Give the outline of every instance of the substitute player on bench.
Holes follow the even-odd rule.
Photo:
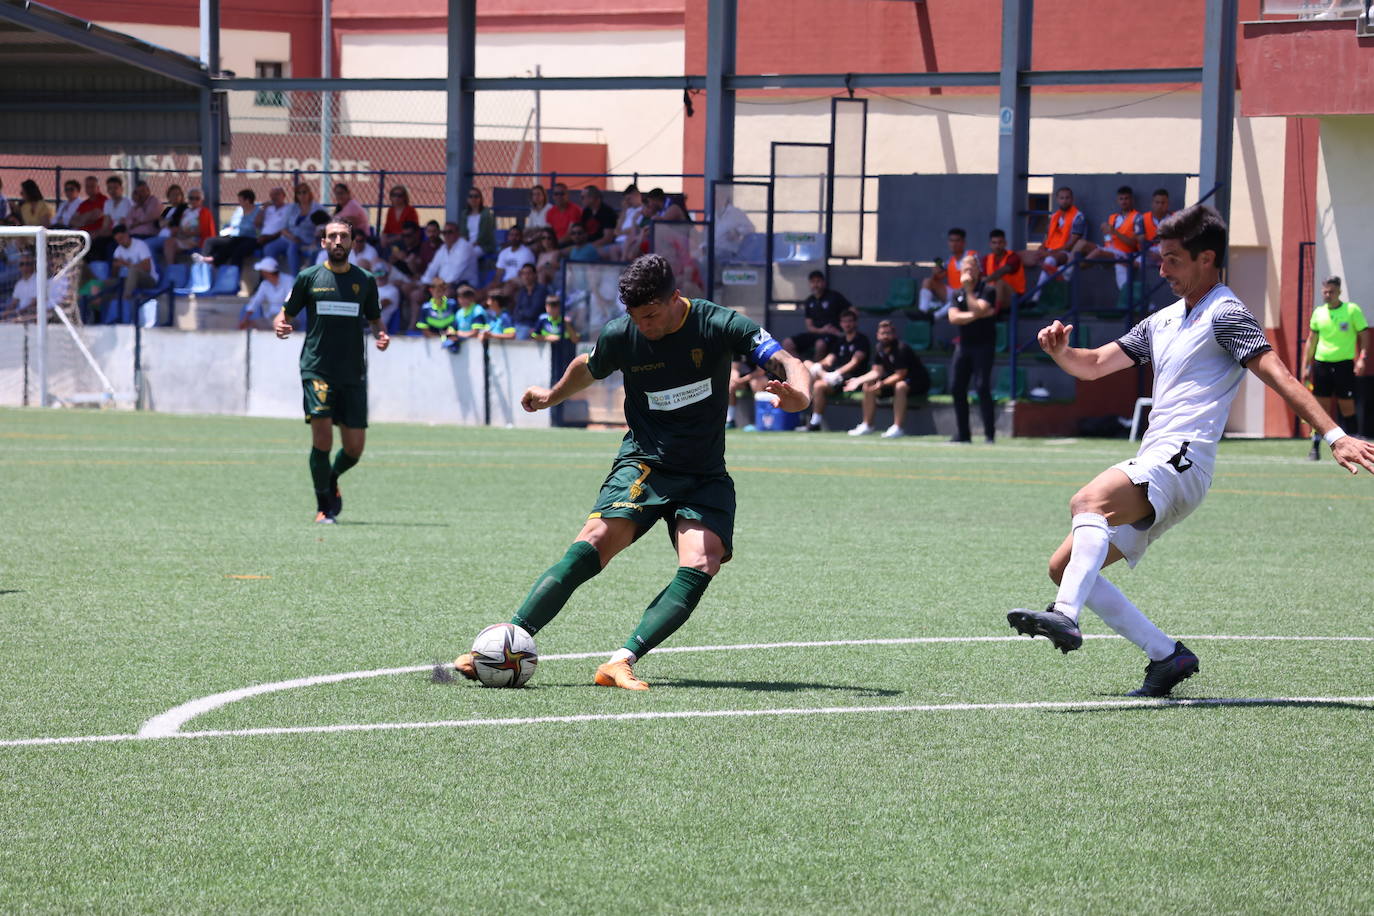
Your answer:
[[[1124,558],[1134,568],[1151,543],[1200,505],[1210,486],[1218,443],[1246,368],[1259,378],[1326,439],[1337,462],[1354,474],[1361,465],[1374,474],[1374,446],[1345,434],[1274,353],[1256,320],[1230,289],[1220,282],[1220,270],[1227,245],[1227,227],[1216,211],[1200,204],[1171,216],[1159,227],[1161,275],[1180,300],[1146,318],[1120,339],[1094,350],[1068,347],[1071,328],[1056,321],[1039,333],[1038,342],[1060,367],[1078,379],[1091,380],[1134,365],[1153,364],[1155,374],[1150,424],[1136,457],[1111,466],[1071,498],[1072,531],[1050,559],[1050,575],[1060,589],[1046,611],[1016,609],[1007,614],[1010,625],[1021,633],[1046,636],[1064,653],[1081,646],[1078,618],[1084,605],[1099,615],[1112,629],[1144,650],[1149,659],[1143,684],[1132,696],[1167,696],[1177,683],[1200,670],[1197,655],[1168,637],[1099,572],[1104,566]]]
[[[306,421],[311,427],[312,444],[309,465],[317,502],[316,523],[333,524],[343,505],[337,478],[357,463],[364,449],[367,421],[366,361],[361,318],[370,324],[379,352],[387,349],[390,340],[381,321],[377,287],[372,275],[348,262],[352,243],[350,226],[340,220],[327,223],[321,245],[327,254],[326,262],[303,269],[298,275],[282,309],[273,321],[276,336],[286,340],[292,332],[292,320],[304,309],[308,315],[308,328],[300,359]],[[329,456],[336,424],[340,430],[341,446],[331,466]]]
[[[765,387],[787,412],[806,410],[810,380],[801,362],[784,351],[768,332],[738,313],[705,300],[684,298],[677,288],[672,268],[662,256],[652,254],[639,257],[621,275],[618,293],[627,313],[606,323],[591,353],[577,356],[553,388],[531,387],[522,396],[522,407],[531,412],[555,406],[618,369],[623,372],[625,415],[629,430],[586,523],[562,559],[538,578],[511,621],[534,635],[553,619],[575,590],[662,518],[677,553],[679,568],[669,585],[650,603],[632,637],[595,672],[595,684],[643,691],[649,686],[633,674],[632,666],[687,621],[719,567],[730,559],[735,505],[734,486],[724,462],[726,400],[732,362],[746,353],[773,378]],[[470,654],[458,657],[454,668],[469,679],[476,677]]]

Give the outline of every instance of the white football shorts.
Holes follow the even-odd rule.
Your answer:
[[[1109,542],[1118,548],[1132,568],[1136,566],[1150,545],[1170,528],[1186,517],[1203,502],[1212,481],[1201,464],[1195,465],[1187,458],[1186,449],[1181,453],[1173,443],[1111,466],[1124,472],[1133,483],[1147,485],[1147,497],[1154,510],[1154,518],[1147,522],[1109,528]]]

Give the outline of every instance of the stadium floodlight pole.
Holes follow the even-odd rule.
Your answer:
[[[1026,240],[1026,222],[1021,212],[1026,205],[1031,91],[1021,78],[1031,65],[1033,0],[1002,0],[1001,69],[999,87],[998,169],[996,191],[996,226],[1007,233],[1008,247],[1012,250],[1023,250]]]
[[[201,171],[204,199],[212,214],[218,215],[221,135],[220,111],[213,89],[206,87],[200,90]],[[201,62],[210,77],[220,74],[220,0],[200,0],[200,48]]]
[[[49,301],[47,229],[39,226],[35,239],[35,274],[37,282],[37,298],[35,303],[36,323],[36,371],[40,407],[46,407],[48,390],[46,353],[47,307]]]
[[[320,199],[323,205],[329,205],[332,201],[332,183],[330,174],[332,154],[332,130],[331,93],[326,90],[321,93],[320,135],[321,139],[321,186]],[[331,0],[322,0],[322,15],[321,38],[322,45],[321,68],[321,75],[326,78],[333,77],[332,50],[332,23]]]
[[[1235,87],[1237,59],[1236,37],[1238,14],[1238,0],[1206,0],[1201,112],[1202,121],[1199,178],[1199,189],[1217,188],[1211,204],[1229,225],[1230,183],[1233,148]]]
[[[706,148],[702,207],[710,218],[714,216],[713,187],[733,177],[735,134],[735,90],[726,86],[726,76],[733,76],[736,64],[737,0],[709,0],[708,9]]]

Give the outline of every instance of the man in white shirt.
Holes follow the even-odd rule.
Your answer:
[[[392,318],[400,308],[403,298],[401,291],[397,283],[399,272],[393,267],[384,267],[374,272],[378,286],[378,296],[380,311],[380,319],[383,325],[389,327]]]
[[[106,180],[107,195],[103,207],[103,220],[92,232],[92,258],[104,260],[114,248],[113,228],[118,225],[129,225],[129,216],[132,209],[132,200],[125,196],[123,179],[117,175],[110,175]]]
[[[138,290],[157,286],[159,277],[156,266],[153,262],[151,252],[145,241],[132,237],[125,224],[114,226],[113,234],[116,245],[112,258],[112,275],[123,275],[122,297],[126,314],[131,312],[134,294]]]
[[[507,230],[506,244],[498,253],[496,260],[499,276],[493,286],[513,286],[518,280],[520,267],[526,264],[535,264],[536,257],[532,250],[523,244],[523,232],[518,226]]]
[[[275,258],[267,257],[255,262],[254,269],[260,274],[260,281],[256,290],[241,312],[238,329],[272,330],[274,317],[282,308],[291,290],[295,277],[281,274],[279,265]]]
[[[461,237],[458,223],[448,220],[442,230],[443,244],[439,247],[422,276],[420,282],[410,296],[410,311],[402,327],[413,328],[418,320],[419,312],[428,295],[430,283],[437,276],[452,286],[462,281],[476,287],[478,255],[475,246],[465,238]]]
[[[292,214],[292,206],[288,201],[284,188],[277,187],[269,191],[269,204],[259,209],[255,219],[258,229],[258,244],[265,250],[266,246],[280,238]]]
[[[20,312],[33,308],[36,303],[38,292],[35,260],[31,253],[26,252],[20,256],[19,266],[20,274],[13,288],[11,298],[4,309],[0,309],[0,319],[9,319],[17,317]]]
[[[1327,440],[1336,461],[1354,475],[1361,466],[1374,474],[1374,445],[1345,434],[1273,351],[1257,321],[1230,289],[1220,283],[1220,270],[1227,243],[1227,226],[1216,211],[1200,204],[1169,216],[1159,228],[1161,275],[1181,299],[1149,316],[1120,339],[1092,350],[1068,346],[1071,328],[1056,321],[1039,333],[1039,344],[1063,370],[1079,379],[1092,380],[1135,365],[1154,364],[1152,421],[1135,458],[1113,464],[1071,498],[1072,531],[1050,559],[1050,577],[1060,586],[1055,600],[1045,611],[1014,609],[1007,622],[1022,634],[1047,636],[1065,654],[1082,644],[1077,618],[1086,605],[1118,633],[1144,650],[1149,660],[1143,686],[1128,695],[1161,697],[1199,670],[1199,658],[1184,645],[1169,638],[1100,573],[1103,567],[1124,558],[1133,569],[1152,542],[1201,504],[1210,486],[1217,447],[1246,368],[1261,380]]]

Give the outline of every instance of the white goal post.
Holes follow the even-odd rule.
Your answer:
[[[90,236],[86,231],[25,226],[0,226],[0,245],[16,240],[32,242],[37,297],[34,308],[34,342],[32,352],[39,406],[47,406],[55,400],[67,403],[113,403],[115,389],[84,342],[78,326],[81,320],[77,307],[83,259],[90,249]],[[88,392],[80,391],[58,398],[52,396],[49,355],[49,314],[55,314],[64,326],[68,361],[82,363],[80,375],[88,384],[80,386],[100,389]],[[60,256],[54,261],[54,252]]]

